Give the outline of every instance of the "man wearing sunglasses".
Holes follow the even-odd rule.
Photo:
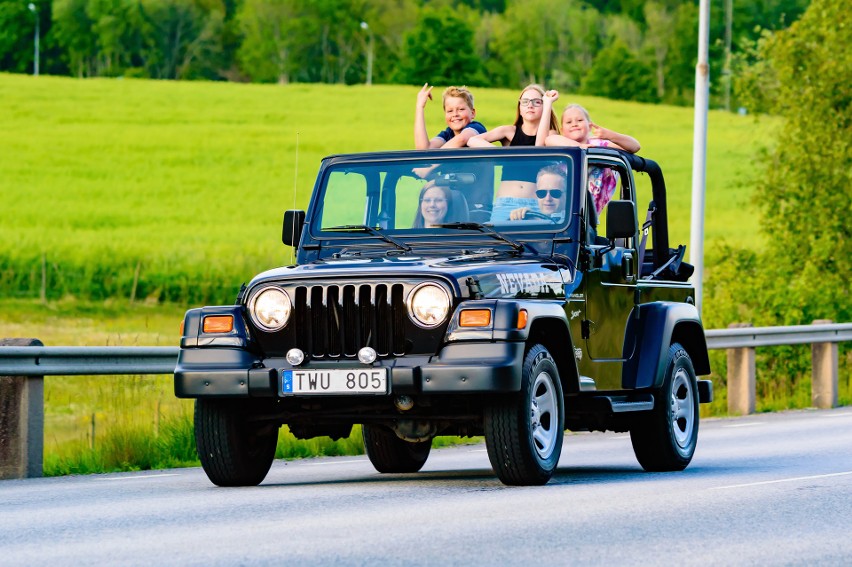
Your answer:
[[[564,218],[567,199],[567,172],[564,164],[556,164],[542,168],[537,174],[535,196],[538,202],[538,212],[525,207],[514,209],[510,214],[510,220],[531,220],[545,218],[555,223],[561,222]]]

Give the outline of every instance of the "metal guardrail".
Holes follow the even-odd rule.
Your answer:
[[[751,348],[769,346],[822,343],[832,343],[852,341],[852,322],[842,324],[824,324],[769,327],[744,327],[708,330],[705,333],[708,349]]]
[[[87,347],[7,346],[0,348],[0,376],[118,375],[171,374],[175,369],[179,347]],[[802,344],[852,342],[852,323],[839,324],[810,325],[771,327],[748,327],[710,330],[705,331],[708,349],[753,348],[757,347]]]
[[[173,374],[180,348],[174,347],[48,347],[33,339],[0,339],[0,401],[4,410],[0,413],[0,479],[42,476],[44,414],[43,409],[43,376]],[[837,342],[852,341],[852,324],[829,323],[786,327],[742,327],[705,331],[708,349],[728,349],[727,395],[729,414],[746,414],[755,412],[755,364],[754,351],[756,347],[812,343],[813,376],[812,396],[815,407],[833,407],[837,404],[838,360]]]
[[[179,351],[179,347],[86,347],[8,346],[0,347],[0,376],[44,376],[77,375],[172,374],[175,368]]]

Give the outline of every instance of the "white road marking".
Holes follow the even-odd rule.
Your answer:
[[[467,452],[487,452],[487,449],[472,449]]]
[[[773,480],[725,486],[717,487],[711,487],[710,490],[721,490],[728,489],[749,487],[799,481],[810,480],[842,476],[848,475],[852,475],[852,471],[845,471],[847,472],[832,473],[826,474]]]
[[[133,480],[141,480],[153,478],[160,478],[164,477],[181,476],[177,473],[169,473],[167,474],[158,474],[138,476],[133,476],[111,477],[101,478],[95,479],[101,481],[110,481]]]
[[[746,427],[762,425],[766,424],[763,422],[748,422],[746,423],[739,423],[735,424],[723,425],[722,428],[730,428]]]

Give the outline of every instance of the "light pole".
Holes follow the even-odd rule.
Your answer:
[[[361,29],[368,33],[367,65],[366,85],[372,85],[372,76],[373,54],[374,43],[372,31],[371,31],[367,22],[362,21],[360,25]]]
[[[34,57],[33,76],[39,76],[39,37],[40,36],[39,29],[39,14],[37,6],[31,2],[28,4],[28,8],[34,15],[35,21],[34,44]]]
[[[708,61],[710,0],[700,0],[698,39],[698,61],[696,67],[694,111],[694,132],[693,153],[690,261],[694,266],[693,280],[695,291],[695,305],[701,313],[703,286],[704,227],[705,207],[706,160],[708,107],[709,103],[709,66]]]

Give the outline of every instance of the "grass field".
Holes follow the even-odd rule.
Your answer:
[[[279,242],[282,211],[306,206],[320,159],[329,154],[412,147],[413,108],[417,87],[387,86],[290,85],[286,86],[100,79],[85,80],[0,74],[0,132],[0,243],[0,337],[37,337],[49,345],[176,345],[181,314],[189,306],[233,301],[240,284],[265,268],[291,262],[291,251]],[[192,462],[191,403],[174,399],[169,377],[59,377],[46,381],[46,467],[51,474],[173,465]],[[770,140],[775,121],[713,111],[709,117],[705,252],[712,258],[714,244],[726,240],[742,247],[759,247],[761,240],[751,199],[753,162],[761,146]],[[580,102],[597,122],[640,139],[643,155],[659,162],[668,180],[671,244],[689,242],[693,110],[563,95],[560,103]],[[490,127],[512,122],[517,91],[476,89],[477,118]],[[283,431],[278,456],[358,451],[357,432],[348,440],[299,443]],[[429,132],[444,128],[439,99],[426,108]]]
[[[5,107],[0,117],[0,193],[5,201],[0,214],[0,296],[150,299],[187,304],[231,302],[240,284],[262,269],[289,261],[291,254],[278,239],[283,210],[306,205],[320,159],[327,154],[412,147],[414,86],[262,85],[100,79],[96,80],[0,75],[0,95]],[[761,141],[768,139],[771,122],[712,111],[709,121],[706,233],[710,253],[713,243],[727,237],[745,246],[758,246],[760,241],[751,201],[750,168]],[[672,243],[688,243],[691,193],[692,109],[566,96],[585,105],[600,124],[635,135],[643,144],[642,154],[660,162],[669,184]],[[513,120],[516,91],[477,89],[478,119],[493,127]],[[433,101],[427,111],[430,133],[443,127],[440,101]]]

